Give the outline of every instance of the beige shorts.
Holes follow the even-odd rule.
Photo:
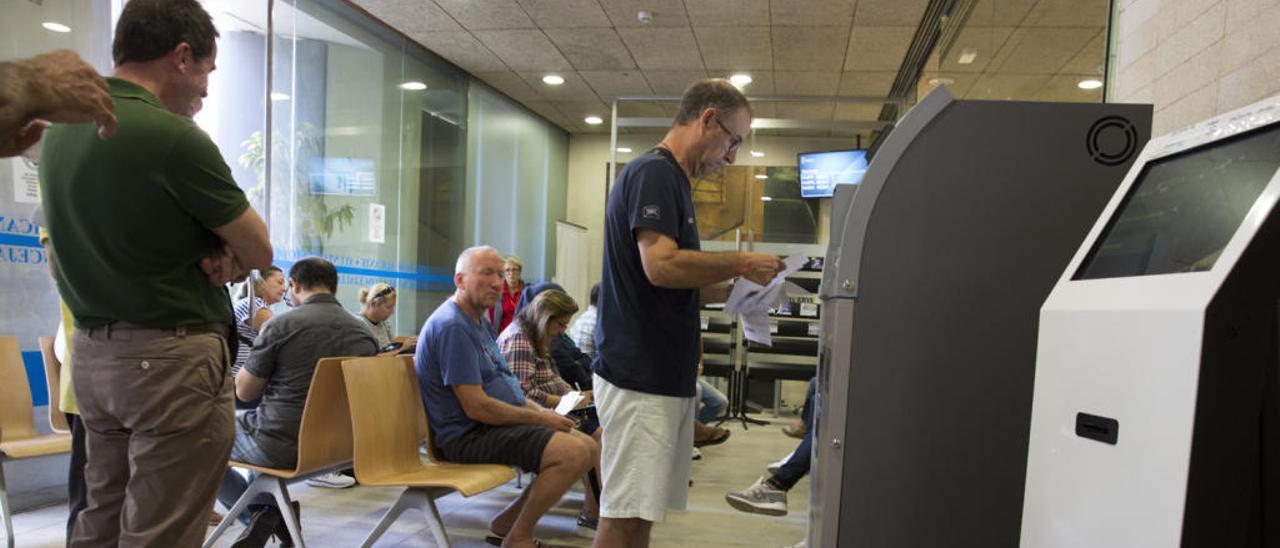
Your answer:
[[[619,388],[595,374],[593,381],[594,397],[603,432],[601,450],[602,484],[600,511],[602,517],[618,519],[637,518],[652,522],[664,521],[667,509],[684,510],[687,504],[693,442],[693,425],[697,399],[657,395]]]

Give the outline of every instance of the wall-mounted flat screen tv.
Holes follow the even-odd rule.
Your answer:
[[[797,159],[802,198],[812,198],[831,197],[837,184],[857,185],[867,171],[868,163],[865,149],[799,153]]]

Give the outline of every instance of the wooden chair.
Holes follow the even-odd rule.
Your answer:
[[[57,359],[54,349],[55,337],[47,336],[38,337],[38,341],[46,375],[46,384],[48,395],[48,416],[51,429],[57,433],[70,433],[70,428],[67,422],[66,416],[60,409],[61,388],[60,379],[62,363]]]
[[[276,469],[231,460],[227,466],[246,469],[260,474],[250,484],[245,492],[229,511],[223,521],[206,539],[204,548],[210,547],[260,493],[268,493],[274,498],[278,508],[284,517],[289,534],[298,548],[305,548],[298,517],[294,511],[286,484],[350,467],[352,459],[352,434],[346,390],[341,367],[344,357],[320,359],[317,363],[304,405],[298,436],[298,461],[293,469]]]
[[[39,434],[35,428],[33,402],[29,388],[28,379],[17,339],[11,336],[0,336],[0,516],[3,520],[6,533],[8,548],[14,548],[15,541],[2,464],[8,461],[51,455],[69,452],[71,441],[70,436],[65,434]]]
[[[449,542],[434,500],[455,490],[467,497],[490,490],[511,480],[514,475],[509,467],[501,465],[462,465],[443,462],[431,438],[418,385],[410,358],[375,357],[346,360],[342,366],[348,390],[351,421],[355,444],[354,466],[357,480],[365,486],[403,486],[407,487],[362,543],[362,547],[370,547],[406,509],[417,508],[425,513],[437,545],[448,548]],[[425,435],[433,463],[425,464],[420,460],[418,448]]]

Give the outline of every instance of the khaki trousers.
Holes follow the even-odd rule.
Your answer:
[[[88,462],[85,471],[87,506],[78,516],[69,547],[200,547],[217,489],[226,466],[234,435],[233,389],[228,374],[230,362],[223,329],[209,328],[147,329],[117,322],[107,327],[75,330],[72,353],[76,356],[73,380],[86,432]]]

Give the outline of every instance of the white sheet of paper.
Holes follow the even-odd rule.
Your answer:
[[[742,278],[735,283],[725,306],[727,312],[741,315],[744,338],[771,347],[771,334],[777,327],[772,327],[768,317],[770,308],[776,308],[783,303],[789,294],[793,294],[797,289],[808,295],[808,292],[786,281],[786,277],[803,267],[809,258],[799,255],[793,255],[784,260],[786,268],[776,276],[768,286],[763,286]]]
[[[582,393],[578,391],[572,391],[563,395],[555,409],[556,414],[565,415],[577,407],[578,403],[583,399]]]

